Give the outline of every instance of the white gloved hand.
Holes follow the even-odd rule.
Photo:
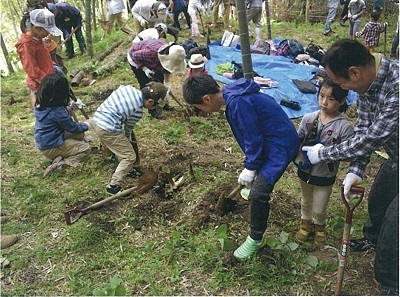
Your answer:
[[[254,170],[249,170],[245,168],[241,173],[238,178],[238,183],[247,187],[250,188],[256,176],[256,171]]]
[[[346,177],[343,182],[344,190],[344,194],[347,201],[349,201],[351,197],[350,197],[349,193],[352,186],[361,183],[362,179],[362,178],[357,175],[353,173],[348,173],[346,176]]]
[[[316,164],[320,162],[321,162],[321,160],[318,155],[319,150],[324,147],[321,143],[319,143],[313,146],[304,146],[302,149],[302,151],[306,151],[307,152],[307,156],[311,164]]]
[[[85,106],[86,106],[79,98],[75,101],[71,101],[70,105],[74,110],[81,109]]]
[[[171,90],[171,83],[167,82],[169,83],[164,83],[164,86],[167,87],[168,90],[167,91],[166,97],[170,94]]]
[[[87,125],[88,129],[88,131],[93,129],[93,123],[92,119],[89,119],[84,122],[83,123],[83,124]]]
[[[154,74],[155,74],[155,72],[148,68],[147,68],[143,69],[143,70],[145,74],[148,78],[152,79]]]
[[[355,35],[356,37],[360,37],[361,36],[360,32],[356,32]]]
[[[146,19],[142,18],[140,21],[140,22],[141,27],[145,27],[144,28],[148,26],[148,21]]]
[[[352,21],[355,21],[357,19],[358,15],[352,15],[351,18]]]

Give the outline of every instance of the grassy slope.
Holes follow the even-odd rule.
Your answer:
[[[248,223],[246,215],[242,213],[229,214],[221,218],[211,211],[208,220],[195,229],[190,223],[198,218],[204,197],[221,195],[218,189],[232,186],[240,169],[241,154],[222,115],[214,115],[206,119],[192,118],[190,124],[179,115],[161,122],[145,117],[136,129],[145,167],[159,172],[168,171],[168,166],[182,166],[187,182],[171,201],[163,201],[151,192],[140,198],[122,200],[90,216],[85,217],[72,226],[65,225],[62,212],[68,207],[75,206],[83,201],[90,203],[104,198],[104,188],[116,166],[114,161],[103,162],[99,153],[94,153],[82,168],[55,173],[45,180],[41,178],[43,170],[49,163],[34,146],[34,117],[28,102],[28,92],[25,87],[25,74],[20,70],[17,74],[2,79],[1,118],[2,214],[7,214],[12,220],[2,226],[2,234],[19,234],[20,239],[17,244],[1,252],[1,257],[11,262],[2,269],[2,295],[91,295],[93,290],[101,288],[115,275],[120,277],[129,295],[332,295],[335,281],[336,260],[334,252],[305,245],[290,253],[278,245],[275,250],[268,249],[248,261],[238,262],[232,258],[228,238],[239,244],[247,233]],[[299,188],[294,168],[292,164],[274,190],[270,223],[265,236],[278,239],[282,231],[289,233],[291,240],[297,227],[299,216]],[[359,255],[349,254],[345,289],[351,295],[367,295],[376,293],[377,287],[373,285],[371,268],[373,253]],[[323,24],[308,25],[291,23],[273,23],[272,35],[299,39],[305,46],[310,40],[327,48],[335,39],[347,36],[347,31],[335,22],[332,29],[338,33],[331,37],[322,37]],[[99,78],[96,84],[89,88],[82,87],[75,90],[84,102],[91,102],[97,92],[132,82],[132,74],[125,63],[110,76]],[[328,233],[330,245],[339,249],[344,215],[343,207],[339,202],[339,187],[335,186],[329,210]],[[205,154],[206,158],[193,161],[193,174],[189,175],[189,169],[174,159],[174,164],[168,163],[168,156],[180,150],[183,162],[192,149],[197,157]],[[366,217],[366,203],[357,210],[354,219],[354,236],[361,236],[361,226]],[[373,154],[364,184],[368,189],[381,158]],[[96,36],[95,50],[100,51],[123,35],[116,33],[102,41]],[[78,57],[68,63],[69,70],[86,62],[87,57]],[[213,40],[219,39],[223,31],[217,28],[213,33]],[[178,85],[184,77],[174,78],[176,92],[180,94]],[[11,97],[25,101],[8,106]],[[338,186],[345,173],[346,164],[342,164]],[[222,224],[228,224],[228,232],[216,230]],[[228,155],[220,152],[231,146],[234,152]],[[190,35],[189,31],[182,31],[181,41]],[[91,133],[94,148],[98,146],[96,136]],[[100,101],[88,108],[90,114]],[[238,205],[246,210],[246,204],[240,201]],[[393,35],[388,34],[388,49]],[[226,252],[221,249],[221,242],[225,242]],[[395,28],[391,26],[389,31],[394,32]]]

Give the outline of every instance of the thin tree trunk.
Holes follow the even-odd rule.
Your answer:
[[[15,8],[14,4],[9,0],[8,0],[8,4],[9,8],[10,16],[14,16],[16,17],[11,17],[12,19],[13,28],[15,33],[16,39],[17,40],[18,40],[19,34],[18,29],[17,31],[17,26],[15,22],[16,20],[20,20],[21,18],[18,12]],[[15,14],[12,13],[12,7],[14,10]]]
[[[9,73],[13,73],[15,72],[12,65],[9,60],[9,54],[7,49],[1,32],[0,33],[0,40],[2,51],[6,61],[7,66]]]
[[[271,27],[270,14],[269,4],[269,0],[265,0],[266,19],[267,23],[267,31],[269,41],[271,39],[272,39]]]
[[[92,32],[91,23],[91,0],[85,0],[85,9],[86,29],[86,33],[87,49],[87,53],[90,58],[94,57],[93,56],[93,52],[92,35],[91,30]]]
[[[236,0],[236,7],[238,18],[239,32],[241,51],[243,67],[244,77],[247,79],[252,79],[253,77],[252,59],[251,58],[250,45],[248,28],[248,24],[246,14],[246,9],[245,0]]]
[[[92,15],[93,23],[94,31],[97,32],[97,28],[96,13],[96,0],[92,0]]]
[[[309,16],[310,4],[310,0],[307,0],[306,3],[305,18],[305,20],[308,24],[309,20]]]

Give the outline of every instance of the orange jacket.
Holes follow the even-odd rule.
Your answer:
[[[38,40],[34,38],[30,35],[23,33],[18,41],[15,45],[21,61],[23,68],[28,75],[26,84],[28,88],[35,90],[39,89],[39,83],[34,80],[36,79],[40,81],[47,75],[55,72],[54,68],[54,64],[52,60],[48,50],[42,40]]]

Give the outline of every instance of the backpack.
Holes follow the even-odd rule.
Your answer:
[[[197,44],[194,40],[190,38],[183,42],[182,46],[185,50],[187,60],[188,58],[189,60],[190,56],[189,51],[194,48],[199,46]]]
[[[204,46],[198,46],[190,49],[189,52],[188,56],[189,60],[191,56],[193,54],[200,54],[204,57],[206,57],[209,61],[211,58],[210,51],[208,45]]]
[[[270,45],[267,41],[260,39],[259,39],[255,41],[254,46],[254,47],[251,51],[252,53],[256,53],[269,55],[270,53]]]
[[[288,40],[284,39],[278,45],[277,55],[286,56],[291,56],[295,57],[300,54],[304,53],[304,48],[302,44],[298,41],[293,39],[292,40]]]
[[[325,53],[325,50],[320,46],[313,43],[311,43],[307,46],[306,51],[312,58],[317,59],[320,64]]]
[[[232,77],[234,79],[238,79],[244,77],[243,66],[243,64],[242,63],[238,63],[234,61],[231,62],[234,67],[234,73]],[[262,76],[258,74],[258,73],[253,70],[253,76],[256,77],[262,77]]]

